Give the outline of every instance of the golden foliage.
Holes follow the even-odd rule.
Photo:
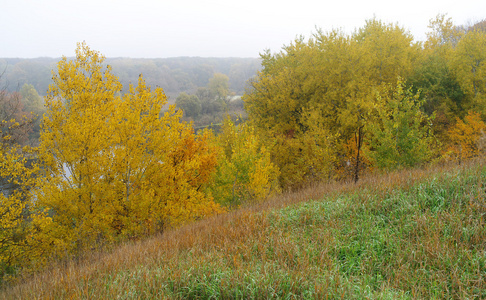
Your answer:
[[[102,71],[103,56],[91,50],[84,43],[77,46],[76,60],[68,61],[65,57],[60,61],[46,100],[48,110],[43,123],[39,156],[45,168],[45,174],[40,180],[37,205],[46,209],[52,216],[53,221],[49,230],[49,236],[57,251],[74,251],[93,246],[125,236],[138,235],[156,231],[217,212],[222,211],[211,199],[201,192],[201,187],[209,178],[215,166],[216,158],[207,142],[207,136],[196,136],[189,125],[180,121],[181,115],[172,105],[161,117],[162,108],[168,100],[160,87],[152,91],[140,75],[137,87],[130,86],[129,92],[120,97],[121,86],[108,67]]]
[[[35,177],[38,173],[38,167],[32,160],[28,160],[27,157],[30,153],[31,149],[27,147],[20,149],[18,145],[14,143],[5,144],[0,142],[0,274],[4,279],[9,274],[14,272],[15,268],[21,266],[25,268],[31,264],[39,264],[43,262],[46,248],[37,238],[39,231],[43,230],[52,220],[41,211],[32,209],[33,204],[32,202],[31,191],[35,186]],[[22,126],[13,119],[9,121],[13,127]],[[5,138],[10,136],[4,135]],[[15,128],[10,128],[15,131]]]
[[[471,104],[471,109],[480,112],[482,117],[486,117],[486,51],[484,50],[486,47],[486,32],[477,30],[473,30],[464,35],[458,42],[451,60],[451,68],[459,84],[466,95],[467,99]]]
[[[220,135],[216,138],[214,143],[220,146],[217,170],[214,176],[212,183],[208,190],[214,196],[216,201],[225,205],[230,206],[238,205],[250,201],[260,201],[278,193],[279,189],[278,181],[279,171],[277,167],[271,162],[270,153],[258,138],[254,131],[253,127],[247,124],[234,125],[229,116],[224,121]]]
[[[445,155],[447,157],[454,157],[460,161],[469,158],[479,156],[484,149],[484,141],[486,125],[481,118],[480,113],[471,111],[465,116],[464,121],[458,118],[456,120],[456,124],[448,130],[451,143]]]
[[[412,36],[403,29],[393,24],[385,24],[374,19],[367,22],[365,27],[348,36],[337,30],[326,33],[319,31],[306,43],[301,37],[278,54],[272,55],[268,52],[262,55],[263,69],[251,84],[252,88],[243,98],[251,121],[266,140],[272,155],[272,160],[281,170],[280,183],[285,187],[297,187],[309,180],[318,180],[340,176],[341,172],[333,172],[345,163],[344,143],[358,134],[360,146],[367,135],[365,130],[368,124],[375,122],[377,102],[375,95],[385,84],[394,84],[399,76],[406,77],[412,73],[420,48],[413,41]],[[360,155],[355,155],[359,165],[354,171],[356,180],[358,176]]]

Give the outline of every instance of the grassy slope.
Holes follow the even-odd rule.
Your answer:
[[[481,162],[467,166],[427,170],[416,170],[366,178],[359,184],[342,184],[317,186],[292,194],[287,194],[264,204],[196,223],[148,240],[125,245],[108,254],[92,255],[79,263],[66,263],[4,291],[0,298],[97,298],[101,299],[166,298],[311,298],[377,299],[486,298],[486,168]]]

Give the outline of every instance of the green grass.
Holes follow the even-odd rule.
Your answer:
[[[7,297],[39,298],[124,299],[303,299],[486,299],[486,169],[482,164],[469,167],[430,171],[419,179],[414,178],[416,174],[403,172],[397,177],[375,179],[357,186],[349,185],[331,190],[326,195],[281,208],[274,206],[264,210],[248,209],[180,229],[149,241],[127,246],[118,252],[105,255],[86,267],[86,263],[63,268],[8,290]]]

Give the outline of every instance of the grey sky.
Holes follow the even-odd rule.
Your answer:
[[[446,13],[457,25],[486,19],[486,0],[411,0],[405,1],[367,0],[343,0],[327,1],[305,0],[290,1],[282,0],[248,0],[244,1],[218,0],[205,1],[187,0],[156,1],[152,0],[75,0],[0,0],[0,57],[17,57],[28,58],[46,56],[52,57],[73,56],[76,42],[86,41],[89,46],[108,57],[139,57],[156,58],[184,56],[221,57],[257,57],[265,48],[277,53],[283,45],[287,45],[298,35],[310,36],[317,26],[325,31],[338,27],[349,33],[355,29],[364,26],[365,20],[375,17],[386,22],[397,22],[408,30],[419,40],[424,39],[429,21],[440,13]]]

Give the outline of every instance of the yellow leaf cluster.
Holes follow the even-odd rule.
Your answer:
[[[214,197],[216,201],[227,206],[234,206],[243,204],[250,201],[260,201],[274,195],[279,192],[278,178],[279,174],[279,170],[271,161],[270,153],[265,146],[263,146],[251,126],[247,124],[241,124],[236,127],[228,115],[222,126],[222,131],[214,142],[222,148],[219,154],[217,169],[212,181],[209,191]]]
[[[451,155],[455,157],[460,161],[472,157],[478,156],[485,149],[484,141],[486,125],[481,118],[480,113],[471,111],[465,116],[464,121],[458,118],[456,120],[456,124],[450,128],[448,132],[452,145],[450,146],[446,155],[450,156]]]
[[[30,191],[34,186],[35,174],[38,174],[38,166],[34,163],[27,161],[26,155],[29,149],[20,150],[17,145],[8,146],[0,144],[0,275],[5,276],[14,268],[20,266],[24,267],[28,265],[33,261],[41,262],[44,248],[34,238],[38,228],[42,228],[49,219],[41,212],[32,210],[32,200]],[[38,220],[36,226],[32,220]]]

